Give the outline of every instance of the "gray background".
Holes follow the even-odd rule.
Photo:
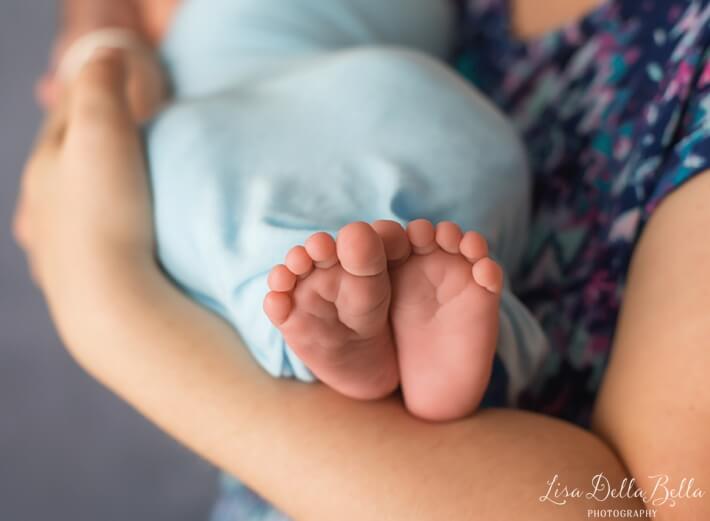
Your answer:
[[[32,96],[33,82],[43,69],[56,24],[52,0],[0,0],[0,521],[37,521],[47,519],[58,521],[188,521],[205,520],[215,491],[215,471],[169,439],[85,375],[69,358],[56,337],[39,294],[29,282],[22,256],[11,239],[10,225],[19,176],[40,118]]]

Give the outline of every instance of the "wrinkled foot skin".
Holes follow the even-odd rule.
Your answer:
[[[420,220],[411,222],[406,231],[399,224],[389,221],[378,221],[372,225],[382,237],[390,264],[390,275],[392,286],[391,322],[398,353],[401,384],[406,406],[412,414],[429,421],[449,421],[469,415],[478,407],[489,382],[498,334],[500,297],[503,284],[503,273],[498,264],[488,257],[487,243],[480,234],[470,231],[464,234],[455,223],[443,222],[434,227],[429,221]]]
[[[310,237],[303,246],[295,246],[287,255],[285,264],[276,266],[269,275],[270,292],[265,298],[264,309],[268,317],[279,330],[290,347],[320,380],[342,394],[357,399],[365,400],[382,398],[393,392],[399,386],[399,374],[389,315],[391,289],[384,246],[379,236],[369,224],[357,222],[345,226],[339,233],[335,242],[327,233],[318,233]]]

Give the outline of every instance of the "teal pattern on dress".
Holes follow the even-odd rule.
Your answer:
[[[460,70],[496,102],[513,120],[526,142],[535,178],[533,227],[522,276],[517,282],[517,292],[542,324],[553,348],[542,373],[520,399],[523,407],[586,424],[609,357],[633,248],[650,216],[666,196],[694,175],[710,169],[710,3],[706,0],[678,1],[646,0],[608,0],[582,19],[539,38],[522,42],[513,35],[508,1],[504,0],[461,1],[461,38],[456,60]]]

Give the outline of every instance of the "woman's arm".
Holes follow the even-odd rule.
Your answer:
[[[691,499],[683,498],[658,505],[661,520],[710,520],[710,388],[708,376],[710,372],[710,242],[707,237],[710,224],[710,172],[706,172],[682,187],[663,202],[651,219],[635,252],[612,357],[596,408],[595,419],[596,429],[616,450],[643,488],[650,492],[667,474],[670,478],[669,487],[680,488],[682,479],[694,479],[694,489],[702,489],[707,494],[702,498]],[[659,488],[659,499],[665,491]]]
[[[587,519],[587,508],[640,508],[639,502],[628,499],[604,501],[549,497],[565,506],[539,501],[549,490],[548,482],[558,475],[561,485],[589,490],[593,475],[603,472],[614,483],[620,483],[625,472],[611,451],[594,436],[570,425],[540,416],[514,411],[486,411],[464,421],[448,424],[427,424],[408,415],[396,398],[369,404],[346,399],[322,386],[272,379],[256,366],[230,327],[183,296],[164,278],[153,258],[148,191],[136,132],[127,112],[119,61],[111,56],[94,61],[83,73],[73,89],[66,116],[55,113],[27,170],[15,234],[26,249],[65,344],[83,367],[172,435],[226,471],[233,473],[296,519],[385,520],[419,519],[554,520]]]
[[[556,473],[567,486],[589,490],[595,474],[602,472],[619,485],[625,473],[609,449],[591,435],[567,424],[539,416],[511,411],[487,411],[465,421],[444,425],[428,424],[410,417],[396,398],[369,404],[345,399],[325,387],[272,379],[256,366],[230,327],[188,300],[166,281],[152,263],[113,259],[83,279],[86,286],[55,286],[47,293],[58,324],[64,324],[64,338],[72,354],[85,369],[177,439],[218,466],[238,477],[296,519],[391,520],[410,519],[563,520],[586,519],[586,509],[601,506],[592,501],[571,501],[565,507],[539,501]],[[632,501],[607,501],[603,507],[641,508]],[[106,297],[99,306],[94,298],[97,293]]]

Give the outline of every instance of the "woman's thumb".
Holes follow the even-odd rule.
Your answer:
[[[109,131],[114,130],[126,131],[130,127],[134,127],[127,98],[127,77],[124,59],[120,51],[112,49],[100,49],[82,69],[69,87],[69,129],[76,128],[88,128],[95,132],[99,128],[104,128]]]

